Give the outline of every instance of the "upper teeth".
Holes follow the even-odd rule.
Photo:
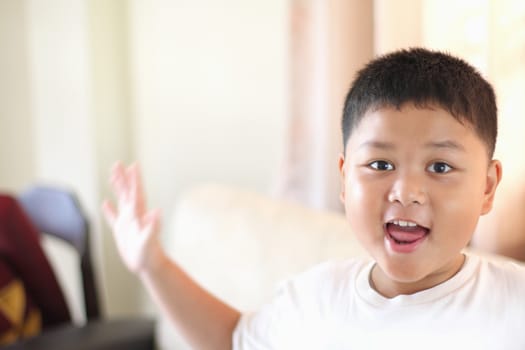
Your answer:
[[[414,227],[418,225],[416,223],[402,220],[395,220],[391,222],[393,223],[393,224],[404,227]]]

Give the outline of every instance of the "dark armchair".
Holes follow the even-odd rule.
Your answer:
[[[79,270],[82,277],[86,321],[85,325],[72,325],[68,310],[62,312],[61,319],[57,320],[55,316],[49,316],[45,313],[54,312],[53,308],[41,308],[43,321],[49,318],[54,320],[53,327],[48,327],[43,322],[44,330],[39,336],[17,342],[5,349],[87,349],[93,349],[102,350],[106,349],[147,350],[154,349],[154,324],[152,320],[139,318],[112,320],[106,320],[102,313],[98,297],[97,285],[90,252],[89,224],[77,198],[72,192],[60,188],[44,187],[36,186],[22,193],[18,199],[20,204],[31,223],[38,232],[54,236],[70,244],[79,254],[80,265]],[[59,295],[60,305],[65,305],[63,294]]]

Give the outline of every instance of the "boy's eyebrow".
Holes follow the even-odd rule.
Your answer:
[[[382,149],[391,149],[395,148],[394,144],[392,143],[381,141],[373,140],[369,140],[371,141],[366,141],[359,145],[358,149],[362,148],[367,147]]]
[[[427,148],[450,149],[461,151],[465,151],[464,146],[457,142],[450,140],[441,141],[429,142],[425,144],[426,149]],[[370,147],[384,150],[393,149],[395,148],[395,145],[392,143],[382,141],[372,140],[370,141],[366,141],[361,144],[358,148]]]
[[[461,151],[465,151],[465,150],[464,146],[459,143],[456,142],[451,140],[443,140],[445,141],[434,142],[430,142],[425,145],[428,148],[441,148],[439,149],[446,148]]]

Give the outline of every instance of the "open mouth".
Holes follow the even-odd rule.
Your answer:
[[[412,221],[398,220],[393,220],[385,223],[385,230],[386,238],[392,249],[397,252],[402,252],[404,253],[413,251],[424,241],[430,232],[429,228],[420,225]]]

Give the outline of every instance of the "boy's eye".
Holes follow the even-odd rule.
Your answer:
[[[437,162],[433,163],[426,169],[431,172],[436,173],[442,174],[447,173],[452,170],[452,167],[447,164],[448,163],[440,162]]]
[[[380,160],[377,161],[374,161],[368,164],[369,167],[375,170],[382,171],[389,171],[394,170],[394,165],[386,161]]]

